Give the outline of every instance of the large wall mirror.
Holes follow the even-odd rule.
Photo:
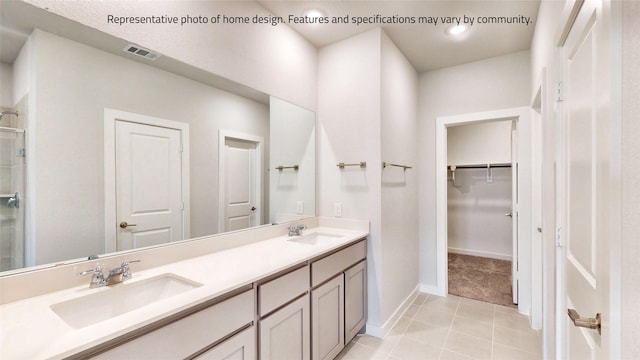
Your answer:
[[[315,114],[311,111],[163,57],[151,61],[122,50],[130,43],[92,30],[76,39],[55,31],[78,25],[65,23],[65,19],[25,4],[2,4],[2,59],[1,128],[2,171],[0,209],[2,218],[1,275],[27,268],[120,251],[165,244],[315,215]],[[24,144],[15,140],[15,134],[24,128]],[[19,207],[8,195],[18,193]]]

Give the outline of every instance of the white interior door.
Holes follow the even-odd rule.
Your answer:
[[[222,231],[231,231],[238,230],[259,225],[261,209],[260,199],[261,179],[261,170],[260,142],[250,140],[224,136],[224,149],[220,164],[222,177],[221,182],[223,205],[223,226]]]
[[[167,243],[183,239],[183,199],[181,179],[181,134],[179,130],[119,120],[115,120],[115,159],[117,224],[117,251]]]
[[[610,179],[609,174],[610,152],[609,128],[610,118],[608,111],[610,104],[608,78],[608,45],[606,25],[603,21],[601,0],[586,0],[582,6],[561,50],[563,85],[561,121],[561,164],[560,168],[562,191],[560,206],[560,244],[563,248],[563,255],[566,284],[566,304],[561,308],[564,313],[561,318],[565,323],[563,336],[566,348],[565,358],[576,359],[609,358],[608,326],[602,326],[602,335],[598,330],[575,326],[567,316],[567,310],[575,309],[574,318],[578,315],[586,319],[596,318],[596,314],[602,314],[602,322],[607,325],[609,312],[608,292],[609,288],[608,271],[609,267],[607,237],[610,231],[609,218],[609,193]]]

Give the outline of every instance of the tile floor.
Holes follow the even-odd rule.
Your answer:
[[[420,294],[391,331],[389,335],[383,340],[367,335],[358,335],[336,359],[343,360],[368,359],[403,360],[437,359],[446,360],[473,360],[517,360],[542,359],[542,332],[531,330],[528,319],[513,308],[487,303],[451,295],[445,298],[424,294]]]

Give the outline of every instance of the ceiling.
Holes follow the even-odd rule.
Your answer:
[[[274,15],[288,19],[290,14],[301,18],[311,9],[319,10],[326,17],[349,17],[350,24],[289,24],[293,29],[319,48],[375,28],[380,24],[355,24],[351,22],[354,17],[394,17],[408,18],[437,17],[439,24],[382,24],[382,28],[410,61],[418,72],[422,72],[475,61],[529,49],[540,0],[481,0],[465,1],[451,0],[441,1],[425,0],[403,1],[289,1],[268,0],[257,2]],[[44,12],[18,2],[8,2],[0,1],[3,9],[0,37],[2,48],[0,61],[12,63],[28,35],[34,27],[51,28],[72,34],[71,38],[92,37],[92,29],[85,28],[80,31],[61,19],[52,18]],[[529,17],[531,24],[475,24],[459,36],[453,36],[446,33],[449,26],[441,23],[441,17],[465,17],[469,18],[488,17]],[[216,6],[213,0],[210,6]],[[23,16],[11,16],[16,13]]]
[[[539,6],[539,0],[504,0],[488,1],[484,0],[462,1],[453,0],[441,1],[425,0],[403,1],[280,1],[269,0],[258,2],[265,8],[275,15],[288,19],[289,15],[303,16],[310,10],[319,10],[325,17],[343,17],[348,15],[350,20],[354,17],[390,16],[405,17],[437,17],[440,21],[442,17],[464,17],[476,19],[480,17],[504,17],[522,19],[521,16],[530,19],[530,24],[475,24],[459,36],[453,36],[446,33],[450,25],[440,23],[436,24],[393,24],[381,26],[388,35],[409,60],[418,72],[422,72],[475,61],[529,49],[531,43]],[[292,28],[319,48],[377,27],[379,24],[369,24],[357,25],[352,22],[348,24],[289,24]]]

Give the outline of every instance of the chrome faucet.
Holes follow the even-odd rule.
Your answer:
[[[107,277],[105,279],[101,264],[97,264],[95,268],[90,270],[84,271],[78,274],[79,276],[83,276],[91,274],[93,275],[90,283],[90,288],[94,288],[101,287],[107,285],[112,285],[128,280],[132,278],[129,265],[135,262],[140,262],[140,260],[133,260],[129,261],[122,262],[120,266],[110,270]]]
[[[292,225],[288,227],[288,232],[289,230],[288,236],[299,236],[302,234],[302,230],[307,228],[307,226],[303,224],[300,224],[296,225]]]
[[[103,273],[102,268],[100,264],[97,264],[95,268],[93,269],[87,270],[79,273],[78,276],[85,276],[91,274],[92,274],[92,278],[90,284],[90,288],[95,288],[104,286],[106,283]]]

